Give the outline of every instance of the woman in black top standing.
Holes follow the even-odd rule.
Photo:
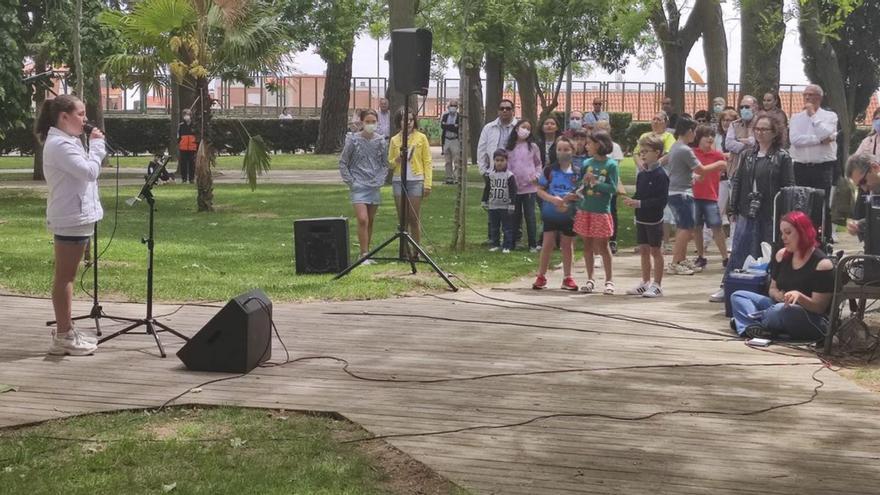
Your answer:
[[[541,128],[541,132],[536,134],[535,143],[538,145],[542,164],[545,168],[556,162],[556,148],[555,143],[557,138],[560,136],[559,127],[555,117],[549,116],[544,119]]]
[[[809,217],[801,211],[794,211],[785,215],[780,222],[783,247],[775,255],[771,263],[771,282],[767,297],[748,291],[736,291],[730,297],[734,316],[732,323],[738,334],[754,338],[776,338],[782,336],[795,340],[819,340],[827,333],[828,323],[827,316],[834,288],[833,265],[823,252],[816,247],[816,231]]]
[[[737,171],[731,179],[731,192],[728,209],[731,222],[736,222],[727,271],[740,268],[748,256],[761,257],[761,242],[772,242],[774,225],[773,210],[773,201],[775,196],[783,187],[795,185],[794,175],[791,157],[782,147],[782,135],[775,119],[765,116],[757,119],[753,129],[757,145],[755,149],[745,151]]]

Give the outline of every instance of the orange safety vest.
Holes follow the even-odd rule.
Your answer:
[[[179,151],[197,151],[198,147],[195,135],[190,134],[188,135],[181,135],[179,143]]]

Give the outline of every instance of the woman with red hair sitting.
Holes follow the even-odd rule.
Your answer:
[[[731,325],[739,335],[754,338],[787,338],[793,340],[819,340],[827,333],[828,319],[827,315],[833,292],[833,265],[823,252],[816,247],[816,230],[808,216],[799,210],[784,215],[780,222],[780,228],[783,247],[775,255],[770,267],[771,279],[769,297],[747,291],[735,291],[730,298],[734,316],[731,320]]]

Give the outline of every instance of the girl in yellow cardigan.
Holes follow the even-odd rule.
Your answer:
[[[388,148],[388,161],[393,173],[392,187],[399,218],[402,213],[401,196],[402,188],[406,188],[408,204],[406,227],[416,242],[420,244],[420,208],[422,199],[429,196],[432,185],[432,162],[428,138],[418,130],[415,115],[410,114],[408,121],[408,158],[406,166],[407,177],[406,184],[402,183],[401,175],[402,169],[401,163],[402,133],[397,134],[391,138]],[[403,112],[398,112],[396,116],[397,125],[402,128]]]

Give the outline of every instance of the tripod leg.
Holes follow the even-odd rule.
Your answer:
[[[145,323],[147,329],[147,333],[152,334],[160,352],[160,356],[163,358],[167,357],[166,353],[157,332],[153,326],[153,322],[148,319]]]
[[[360,265],[365,261],[373,257],[377,253],[400,237],[400,233],[393,236],[348,267],[346,268],[335,276],[334,276],[333,280],[337,280],[351,272],[355,268]]]
[[[101,337],[102,333],[100,325],[100,316],[94,316],[95,325],[96,329],[96,336]]]
[[[432,259],[428,255],[412,238],[407,235],[408,241],[426,261],[441,278],[447,283],[451,290],[457,292],[458,288],[454,285],[448,277]],[[413,268],[414,272],[415,274],[415,268]]]
[[[127,327],[99,340],[99,344],[110,340],[120,335],[124,334],[137,327],[145,323],[141,320],[138,320],[133,323]]]
[[[157,321],[153,321],[153,324],[159,327],[163,330],[185,341],[189,341],[190,339],[182,334],[171,328]]]

